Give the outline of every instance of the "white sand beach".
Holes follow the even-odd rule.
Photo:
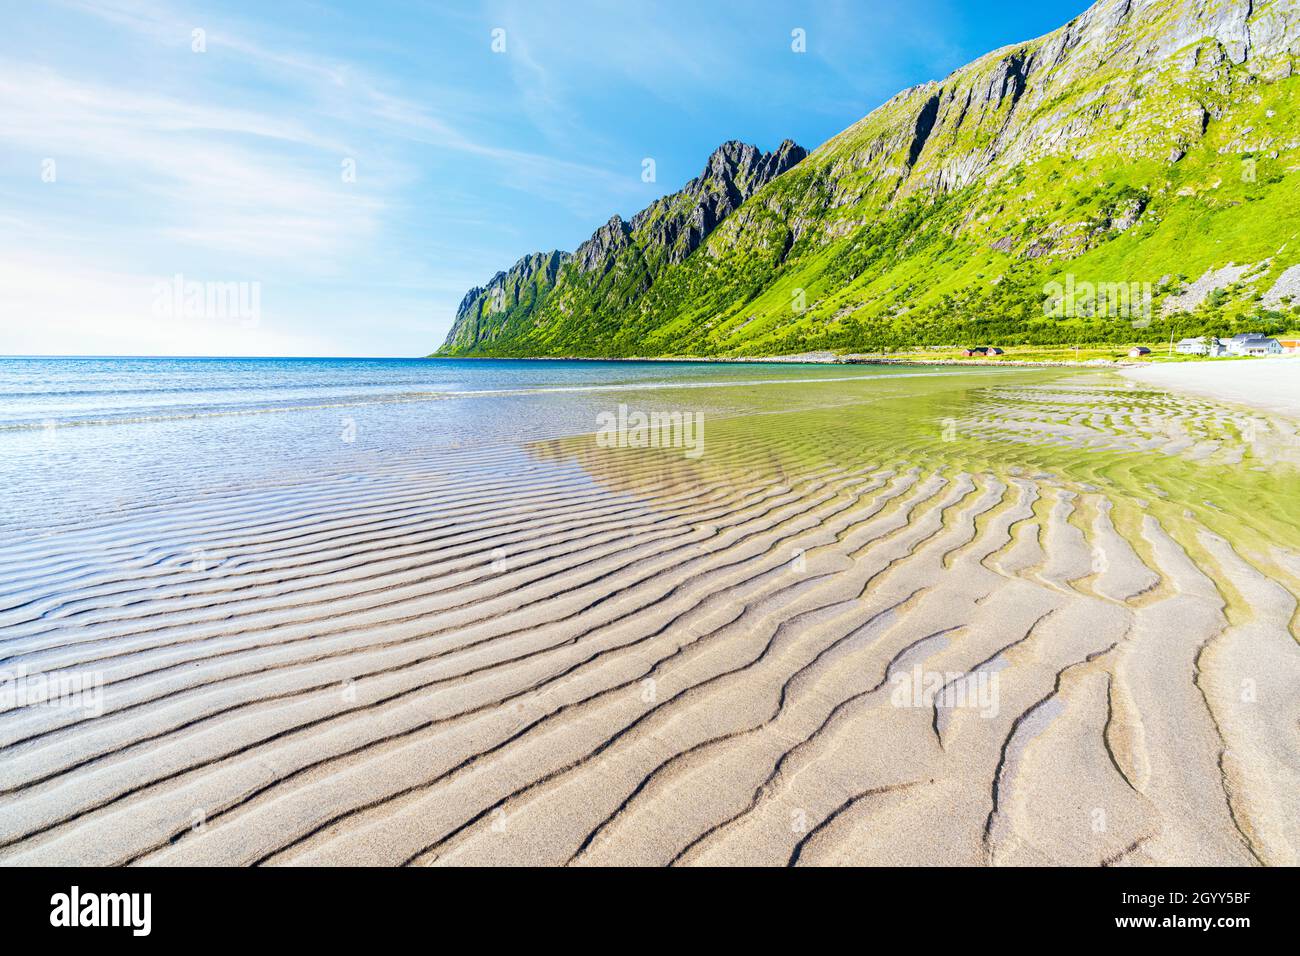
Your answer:
[[[1184,391],[1201,396],[1249,406],[1300,419],[1300,355],[1236,360],[1208,360],[1124,368],[1122,373],[1130,379],[1147,384]]]
[[[589,437],[443,452],[434,470],[418,458],[285,486],[178,500],[0,548],[5,662],[29,696],[0,717],[0,864],[1295,864],[1300,861],[1300,650],[1294,637],[1300,546],[1289,524],[1295,485],[1258,435],[1247,448],[1231,429],[1234,413],[1202,399],[1135,393],[1116,378],[1011,373],[983,379],[906,378],[890,384],[820,383],[828,408],[710,422],[707,453],[696,461],[673,449],[602,449]],[[56,676],[94,687],[92,705],[44,706],[30,694]]]

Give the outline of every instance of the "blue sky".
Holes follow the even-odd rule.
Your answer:
[[[575,247],[614,212],[629,215],[698,174],[718,143],[737,138],[769,150],[787,136],[812,149],[905,87],[939,77],[991,49],[1049,32],[1086,8],[1084,0],[872,3],[534,2],[502,3],[171,2],[167,0],[50,0],[11,6],[0,39],[0,354],[419,355],[438,346],[465,291],[532,250]],[[240,309],[214,307],[210,289],[237,283]],[[790,49],[794,29],[806,31],[806,53]],[[655,159],[655,182],[641,180],[645,158]],[[195,288],[205,306],[180,308]]]

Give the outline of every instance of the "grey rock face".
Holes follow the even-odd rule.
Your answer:
[[[656,201],[632,219],[632,228],[647,249],[647,260],[653,262],[677,263],[689,256],[718,224],[734,212],[748,197],[777,176],[791,168],[807,155],[806,150],[786,139],[775,151],[763,154],[751,145],[733,141],[726,142],[712,153],[703,172],[676,193]]]
[[[614,215],[609,221],[595,232],[592,237],[578,247],[573,257],[580,271],[587,273],[599,271],[603,273],[608,271],[618,253],[629,246],[631,229],[618,215]]]

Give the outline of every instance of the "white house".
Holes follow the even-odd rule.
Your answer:
[[[1184,338],[1175,345],[1175,351],[1180,354],[1195,355],[1206,355],[1212,357],[1218,357],[1228,354],[1225,344],[1215,337],[1202,337]]]
[[[1284,353],[1283,346],[1274,338],[1268,337],[1260,333],[1244,333],[1233,337],[1226,343],[1228,353],[1234,355],[1245,355],[1260,356]]]

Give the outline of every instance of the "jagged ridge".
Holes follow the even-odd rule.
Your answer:
[[[712,153],[703,172],[677,192],[658,199],[627,222],[616,214],[573,253],[558,251],[526,255],[505,272],[499,272],[485,286],[472,288],[462,300],[443,350],[467,351],[486,348],[502,340],[525,332],[544,314],[547,304],[564,315],[582,307],[624,308],[647,291],[663,268],[682,263],[721,222],[743,204],[749,196],[806,157],[805,149],[786,139],[774,152],[760,153],[756,146],[729,140]]]
[[[595,238],[594,269],[512,308],[508,296],[484,335],[476,299],[462,312],[441,354],[558,355],[760,355],[818,350],[857,351],[982,338],[1040,343],[1163,340],[1171,334],[1228,334],[1245,328],[1280,331],[1299,323],[1289,296],[1267,294],[1300,255],[1292,224],[1300,218],[1298,97],[1294,71],[1300,47],[1300,4],[1295,0],[1104,0],[1046,37],[991,52],[944,79],[905,90],[792,167],[723,206],[714,226],[645,242],[659,203],[625,224],[613,219]],[[1093,284],[1138,284],[1151,301],[1109,310],[1086,304],[1062,319],[1044,314],[1045,289],[1070,275]],[[1177,307],[1180,288],[1229,263],[1258,265],[1240,282],[1192,313]],[[659,202],[671,208],[691,188]]]

